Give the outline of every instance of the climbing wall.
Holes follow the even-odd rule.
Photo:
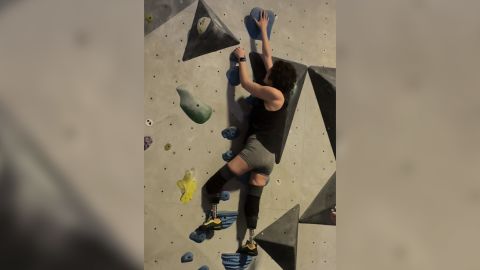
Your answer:
[[[204,264],[213,269],[222,269],[221,253],[234,253],[238,247],[238,238],[242,238],[245,231],[244,225],[234,223],[230,228],[216,232],[212,239],[197,243],[189,239],[189,234],[204,221],[200,188],[224,163],[221,155],[232,148],[232,142],[223,138],[220,131],[232,125],[239,126],[244,133],[246,127],[242,124],[247,113],[239,101],[250,95],[239,86],[235,87],[229,86],[226,73],[230,66],[229,55],[235,46],[200,56],[184,62],[182,58],[198,2],[195,1],[145,36],[144,74],[145,88],[145,136],[151,136],[151,143],[145,151],[145,257],[145,269],[197,269]],[[307,74],[280,164],[276,165],[261,200],[258,232],[268,227],[299,203],[301,216],[314,200],[336,170],[335,158],[310,79]],[[272,0],[256,1],[224,0],[220,1],[206,0],[208,5],[235,36],[246,51],[261,51],[261,43],[252,41],[245,28],[244,19],[253,7],[260,6],[274,11],[277,15],[271,36],[273,56],[312,66],[336,67],[335,1],[280,1]],[[296,269],[336,269],[336,255],[335,226],[299,223],[298,230]],[[175,88],[182,84],[191,94],[211,107],[213,111],[209,120],[202,124],[195,123],[180,109],[180,98]],[[189,203],[182,205],[176,181],[183,178],[185,171],[194,167],[198,189]],[[238,203],[245,186],[239,181],[234,181],[225,187],[231,191],[230,199],[219,204],[219,210],[238,211],[242,221],[243,203]],[[260,246],[259,254],[250,265],[249,269],[282,269]],[[180,257],[189,250],[194,256],[193,262],[181,264]],[[164,1],[168,4],[175,5],[170,1]]]

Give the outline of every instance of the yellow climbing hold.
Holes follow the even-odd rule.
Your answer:
[[[191,170],[187,170],[184,175],[183,179],[177,181],[177,185],[180,189],[182,193],[181,198],[180,196],[180,201],[185,204],[192,200],[194,192],[196,191],[197,185],[197,181],[194,176],[195,169],[194,171],[193,167]]]

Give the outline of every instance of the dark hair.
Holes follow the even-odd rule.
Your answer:
[[[290,92],[293,88],[295,84],[297,75],[293,65],[287,62],[280,60],[276,60],[273,65],[270,72],[269,78],[272,82],[272,86],[276,88],[281,91],[284,95],[284,96],[287,101],[290,95]]]

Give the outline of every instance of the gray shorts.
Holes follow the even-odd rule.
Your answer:
[[[257,139],[255,133],[248,138],[244,148],[238,155],[246,162],[253,172],[260,173],[266,175],[270,175],[273,169],[275,162],[275,154],[268,151],[258,139]]]

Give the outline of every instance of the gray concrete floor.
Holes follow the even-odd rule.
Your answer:
[[[249,94],[240,87],[229,88],[225,73],[229,67],[228,55],[234,47],[204,55],[186,62],[181,62],[187,36],[198,3],[194,3],[145,36],[144,74],[145,86],[145,119],[153,119],[154,125],[145,127],[145,134],[153,137],[154,143],[145,153],[145,255],[144,259],[145,269],[197,269],[205,263],[212,269],[222,269],[220,253],[236,252],[238,238],[243,236],[243,230],[235,225],[226,230],[216,232],[214,238],[197,245],[187,237],[203,220],[200,190],[196,192],[193,200],[185,206],[179,202],[180,192],[175,182],[182,178],[185,170],[195,167],[199,189],[210,176],[224,164],[220,155],[231,148],[231,142],[222,138],[220,132],[234,120],[243,121],[244,114],[237,103],[231,101],[231,94],[237,100]],[[265,189],[261,201],[258,231],[264,229],[296,204],[300,204],[301,215],[336,169],[336,164],[310,80],[307,75],[281,163],[276,165],[269,184]],[[278,14],[273,30],[271,40],[274,56],[310,65],[336,67],[336,22],[335,1],[311,1],[307,0],[289,1],[236,1],[232,0],[210,1],[206,2],[240,40],[242,46],[248,51],[261,49],[261,43],[252,43],[244,26],[243,19],[253,7],[259,6],[270,9]],[[336,269],[336,227],[328,226],[299,224],[297,269]],[[210,120],[200,126],[192,121],[180,110],[179,99],[175,87],[185,83],[192,93],[213,108],[214,112]],[[219,205],[220,210],[243,210],[243,205],[239,204],[239,183],[230,183],[229,187],[233,189],[230,200]],[[251,269],[281,269],[262,249]],[[180,256],[190,250],[196,255],[192,264],[180,265]],[[166,143],[173,145],[169,151],[163,150]]]

